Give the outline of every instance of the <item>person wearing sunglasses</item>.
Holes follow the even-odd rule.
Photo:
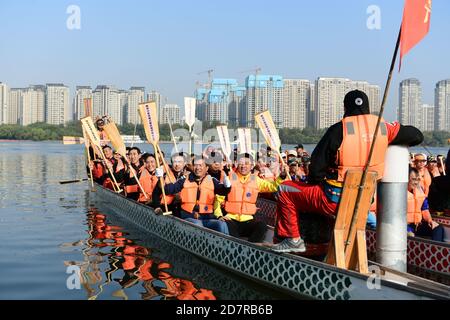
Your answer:
[[[421,153],[420,154],[416,154],[414,158],[414,166],[417,170],[419,172],[420,180],[421,178],[420,184],[426,196],[428,196],[429,190],[429,188],[431,184],[432,178],[427,168],[427,157],[425,154]]]

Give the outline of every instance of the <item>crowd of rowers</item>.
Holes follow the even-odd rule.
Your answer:
[[[319,142],[310,157],[299,144],[296,149],[283,152],[263,148],[255,155],[235,153],[232,159],[226,159],[220,151],[209,148],[199,156],[188,156],[184,153],[171,155],[171,165],[158,168],[156,163],[164,163],[161,156],[143,153],[137,148],[130,148],[127,153],[131,165],[127,167],[126,162],[108,146],[103,147],[108,160],[104,163],[90,163],[94,179],[105,187],[113,189],[110,172],[114,172],[114,176],[123,187],[126,197],[151,205],[157,213],[164,210],[166,203],[174,215],[199,225],[237,237],[244,237],[253,242],[264,241],[267,225],[254,219],[257,210],[256,201],[260,193],[276,194],[277,207],[273,250],[280,252],[306,252],[306,247],[300,233],[300,212],[324,215],[331,218],[335,218],[343,188],[344,179],[348,170],[361,169],[366,165],[371,144],[369,139],[375,130],[378,117],[370,113],[368,96],[363,91],[355,90],[346,94],[344,101],[344,116],[341,121],[331,126]],[[407,219],[410,233],[430,236],[437,240],[442,240],[442,229],[433,222],[427,211],[450,213],[450,177],[444,173],[450,165],[449,154],[446,160],[440,158],[435,167],[433,158],[426,167],[427,158],[420,154],[415,156],[410,172],[410,182],[408,186],[408,210]],[[420,130],[412,126],[406,126],[396,122],[388,123],[381,118],[378,138],[374,144],[369,170],[376,172],[378,181],[383,177],[386,151],[389,145],[414,146],[421,144],[424,138]],[[377,206],[373,203],[369,217],[370,224],[374,226]],[[147,196],[141,191],[133,174],[134,169]],[[164,180],[164,191],[158,181],[159,177]],[[281,162],[280,155],[286,160]]]
[[[272,155],[270,148],[266,148],[264,154],[260,152],[256,162],[251,154],[236,154],[233,163],[227,162],[222,152],[211,147],[207,148],[200,157],[192,155],[189,160],[187,153],[175,153],[170,158],[170,165],[157,167],[157,155],[149,153],[142,153],[138,147],[127,147],[126,155],[128,159],[124,159],[107,144],[103,149],[107,161],[91,161],[90,166],[92,170],[94,181],[114,191],[114,182],[111,175],[112,172],[126,197],[153,207],[158,214],[165,210],[165,203],[173,215],[214,230],[237,237],[244,237],[253,242],[263,242],[267,227],[263,222],[255,221],[254,216],[257,211],[256,201],[260,193],[276,193],[278,186],[290,176],[297,181],[306,181],[309,163],[309,156],[300,144],[296,149],[282,154],[287,160],[287,164],[283,166],[276,155]],[[141,190],[131,170],[135,171],[143,190]],[[159,180],[162,176],[164,180],[164,196]],[[158,162],[163,163],[161,155]]]
[[[104,146],[103,150],[108,162],[98,161],[91,163],[94,181],[109,189],[114,190],[112,178],[106,167],[113,172],[126,197],[153,207],[159,212],[165,209],[165,203],[158,177],[163,177],[165,184],[165,197],[169,210],[176,216],[206,227],[237,237],[246,237],[253,242],[262,242],[267,229],[264,223],[255,221],[253,217],[257,211],[256,200],[258,195],[278,192],[278,186],[290,176],[290,181],[308,183],[308,175],[311,158],[300,143],[295,149],[287,150],[281,153],[283,160],[287,165],[283,167],[276,154],[272,154],[270,148],[259,151],[256,162],[250,154],[237,155],[236,160],[230,165],[220,150],[208,147],[201,157],[192,156],[189,161],[186,153],[177,153],[171,156],[169,166],[158,168],[155,154],[144,153],[137,147],[128,147],[125,160],[109,146]],[[421,153],[411,155],[408,191],[408,213],[407,218],[409,235],[432,237],[435,241],[443,241],[443,228],[432,220],[430,212],[450,215],[450,198],[443,187],[448,159],[440,155],[431,157]],[[376,202],[373,201],[368,220],[368,227],[376,228]],[[136,173],[145,194],[141,191],[128,163]]]

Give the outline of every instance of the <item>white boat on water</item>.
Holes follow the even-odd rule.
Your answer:
[[[122,138],[125,144],[130,144],[134,143],[135,144],[139,144],[144,143],[144,142],[139,135],[122,135]]]

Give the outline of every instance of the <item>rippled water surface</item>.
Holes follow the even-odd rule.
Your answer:
[[[89,197],[89,186],[87,182],[62,185],[58,181],[85,178],[83,145],[66,146],[55,142],[0,142],[0,233],[1,237],[0,256],[0,299],[264,299],[281,298],[278,294],[257,286],[200,261],[195,257],[135,228],[117,217],[106,208],[98,209]],[[78,268],[81,276],[80,289],[76,289],[76,283],[71,276]]]
[[[89,186],[87,182],[62,185],[58,182],[86,177],[82,145],[65,146],[56,142],[0,142],[0,299],[273,299],[285,297],[216,268],[169,244],[141,231],[109,212],[108,208],[98,208],[89,198]],[[80,289],[69,289],[73,279],[68,271],[79,269],[81,277]],[[434,153],[446,153],[445,149],[431,149]],[[163,145],[163,150],[170,154],[170,145]],[[140,146],[147,151],[152,151],[148,146]]]

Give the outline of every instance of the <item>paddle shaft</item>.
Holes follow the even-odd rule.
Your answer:
[[[164,158],[164,154],[163,156],[161,149],[159,145],[157,145],[159,155],[161,156],[162,161],[170,182],[172,183],[176,182],[174,180],[169,173],[170,168]]]
[[[446,173],[444,164],[442,158],[439,158],[443,172],[443,175],[446,176]]]
[[[167,201],[164,186],[165,185],[163,176],[159,178],[162,191],[163,198],[164,202],[165,210],[167,212],[169,212],[167,204]],[[160,163],[158,153],[158,148],[156,143],[155,142],[151,143],[153,144],[154,150],[155,150],[157,167],[159,168],[160,167]]]
[[[191,156],[192,152],[192,128],[193,127],[189,126],[189,157]]]
[[[283,168],[284,170],[286,166],[286,164],[283,159],[279,150],[279,148],[277,148],[276,151],[281,161]],[[292,177],[290,175],[288,170],[287,175],[288,179],[291,181],[292,181]]]
[[[93,189],[94,187],[93,176],[92,169],[90,165],[91,160],[90,155],[89,145],[90,145],[89,140],[88,139],[86,144],[85,142],[85,146],[87,154],[88,166],[90,174],[91,186]],[[85,136],[84,127],[83,129],[83,133],[84,139],[87,139],[86,134]]]
[[[115,177],[114,172],[111,171],[106,163],[109,161],[104,154],[102,149],[100,147],[99,150],[102,157],[105,162],[105,166],[108,172],[109,173],[110,173],[113,180],[113,186],[115,186],[116,192],[119,193],[123,190],[120,189],[120,187],[117,182]]]
[[[84,178],[83,179],[71,180],[64,181],[60,181],[59,184],[68,184],[81,182],[89,180],[90,179]]]
[[[357,196],[351,222],[350,228],[345,243],[344,252],[346,251],[356,227],[356,224],[358,220],[358,215],[359,207],[361,200],[363,188],[366,182],[367,173],[369,168],[373,153],[381,122],[381,121],[388,95],[392,78],[393,71],[394,69],[400,43],[401,33],[401,28],[400,28],[391,64],[385,88],[382,102],[380,107],[380,111],[378,117],[368,157],[366,164],[364,168],[360,183],[359,183]]]
[[[168,119],[168,122],[171,135],[173,143],[174,143],[175,151],[178,153],[179,152],[178,149],[176,142],[175,137],[173,133],[172,127],[170,119]]]
[[[144,190],[134,169],[131,163],[126,156],[124,158],[126,159],[128,164],[130,168],[130,170],[137,183],[145,198],[148,200],[149,198],[147,194]]]

